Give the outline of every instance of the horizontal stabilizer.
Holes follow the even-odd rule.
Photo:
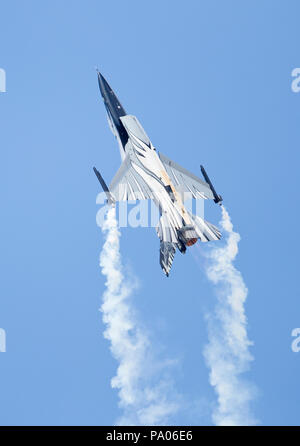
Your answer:
[[[190,213],[189,214],[190,216],[193,221],[195,228],[196,231],[201,242],[204,242],[218,240],[221,238],[221,233],[218,228],[211,223],[205,220],[199,216],[196,216]]]

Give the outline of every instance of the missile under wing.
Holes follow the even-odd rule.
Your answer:
[[[100,90],[107,112],[110,127],[118,142],[122,161],[119,169],[108,187],[99,172],[94,168],[96,175],[108,198],[109,202],[150,199],[154,201],[160,212],[160,218],[156,231],[160,241],[160,265],[168,277],[177,248],[182,253],[186,252],[187,247],[191,246],[199,240],[203,242],[220,239],[221,235],[216,227],[199,216],[194,215],[185,208],[182,196],[186,193],[194,199],[210,199],[221,205],[222,197],[218,195],[204,168],[201,167],[205,182],[162,154],[157,152],[139,121],[135,116],[126,113],[117,97],[102,74],[98,72],[98,81]]]

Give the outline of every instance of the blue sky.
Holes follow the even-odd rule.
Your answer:
[[[299,373],[300,355],[291,351],[291,330],[300,325],[298,271],[299,244],[298,233],[299,211],[298,187],[300,95],[291,91],[291,71],[300,65],[298,31],[299,3],[276,1],[132,1],[13,1],[1,4],[0,29],[0,67],[7,71],[7,93],[0,93],[1,197],[2,209],[0,326],[7,331],[7,352],[0,355],[1,400],[0,407],[0,424],[112,424],[120,414],[117,395],[109,386],[117,366],[102,335],[103,327],[99,310],[104,283],[98,264],[103,237],[95,222],[98,185],[91,166],[96,165],[109,182],[120,163],[118,148],[107,126],[104,108],[98,93],[95,66],[99,67],[117,93],[126,110],[139,118],[155,146],[169,157],[199,175],[199,163],[206,166],[224,200],[242,240],[236,265],[241,270],[249,291],[246,309],[255,360],[247,377],[260,389],[252,410],[262,425],[299,424]],[[173,377],[177,389],[191,405],[178,413],[173,422],[179,424],[211,424],[210,403],[215,400],[202,354],[208,338],[204,314],[215,302],[215,292],[190,253],[184,257],[177,254],[169,280],[164,277],[158,264],[159,242],[153,229],[123,229],[121,243],[123,260],[140,280],[140,287],[133,300],[143,323],[151,331],[153,344],[165,357],[180,358]],[[207,212],[215,224],[220,217],[220,210],[208,207]]]

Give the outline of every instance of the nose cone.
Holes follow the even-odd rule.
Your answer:
[[[114,129],[113,133],[117,132],[121,143],[124,150],[128,140],[128,135],[120,119],[120,117],[127,115],[125,111],[115,94],[106,80],[98,70],[97,71],[99,88],[104,101],[105,106],[108,114],[109,120],[112,125]]]
[[[113,119],[113,121],[118,121],[119,117],[127,115],[126,114],[126,113],[120,102],[110,86],[106,80],[99,71],[97,71],[98,77],[98,82],[101,94],[103,98],[106,107]]]

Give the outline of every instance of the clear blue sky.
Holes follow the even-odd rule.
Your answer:
[[[96,165],[109,182],[120,163],[118,148],[107,125],[103,104],[100,99],[94,67],[98,66],[116,91],[126,110],[139,118],[157,149],[198,175],[200,162],[207,167],[230,212],[236,229],[242,236],[237,264],[250,291],[246,307],[255,360],[247,377],[259,387],[259,395],[252,409],[262,424],[299,424],[299,385],[300,355],[291,351],[291,330],[300,325],[299,278],[299,142],[300,95],[291,91],[291,70],[300,66],[299,28],[300,4],[296,1],[150,1],[11,1],[1,3],[0,28],[0,66],[7,72],[7,92],[0,95],[1,199],[2,209],[0,326],[7,332],[7,352],[0,355],[0,424],[112,424],[119,415],[116,392],[110,388],[109,379],[115,374],[116,364],[102,335],[103,327],[99,309],[104,282],[97,264],[103,238],[95,222],[97,207],[95,201],[99,188],[91,166]],[[152,332],[154,345],[161,343],[167,356],[181,360],[173,376],[178,390],[190,401],[200,400],[198,409],[180,412],[173,422],[180,424],[211,424],[210,412],[202,402],[215,400],[201,352],[208,339],[203,313],[215,302],[214,291],[190,254],[176,257],[170,278],[164,277],[158,264],[159,242],[153,229],[122,229],[122,255],[142,283],[134,301],[144,323]],[[215,224],[220,216],[215,208],[211,213]]]

